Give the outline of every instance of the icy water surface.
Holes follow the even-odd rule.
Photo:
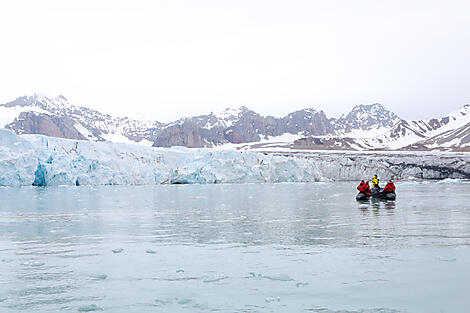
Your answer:
[[[470,312],[470,182],[440,183],[399,182],[397,202],[374,202],[358,203],[354,200],[356,183],[345,183],[214,185],[73,187],[41,188],[0,188],[0,312],[325,312]]]

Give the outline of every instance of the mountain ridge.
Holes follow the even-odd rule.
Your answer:
[[[239,149],[267,149],[372,150],[423,150],[470,151],[470,104],[466,105],[444,117],[425,120],[405,120],[378,103],[354,106],[351,111],[336,118],[328,118],[323,111],[309,108],[294,111],[282,117],[263,116],[245,106],[234,109],[228,108],[222,111],[196,116],[185,117],[169,123],[163,123],[156,121],[143,121],[126,117],[114,117],[86,107],[71,105],[64,96],[48,97],[41,94],[31,94],[0,105],[0,128],[7,128],[18,134],[37,134],[79,140],[104,141],[134,143],[157,147],[185,146],[193,148],[228,147]]]

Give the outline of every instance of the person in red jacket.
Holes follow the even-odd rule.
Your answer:
[[[370,194],[370,187],[368,183],[369,182],[365,183],[364,181],[361,181],[358,187],[357,186],[358,191],[366,194]]]
[[[366,190],[366,194],[371,194],[371,189],[369,185],[369,181],[366,181],[365,186]]]
[[[383,193],[394,192],[395,190],[396,189],[394,184],[392,180],[389,180],[386,186],[384,187],[383,192]]]
[[[357,189],[360,193],[361,192],[364,191],[364,187],[365,183],[363,179],[358,186]]]

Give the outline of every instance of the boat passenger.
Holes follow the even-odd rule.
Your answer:
[[[378,175],[374,175],[374,177],[372,179],[372,188],[379,188],[380,190],[379,184],[379,180],[377,176]]]
[[[368,182],[366,184],[363,179],[357,188],[359,192],[364,193],[368,195],[370,194],[370,188]]]
[[[389,180],[386,186],[384,187],[383,192],[386,193],[390,192],[394,192],[396,188],[392,180]]]

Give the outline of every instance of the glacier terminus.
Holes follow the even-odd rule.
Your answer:
[[[254,183],[305,182],[360,180],[367,174],[377,174],[381,177],[399,179],[443,179],[448,178],[463,179],[470,178],[470,157],[465,153],[421,152],[386,152],[316,151],[291,150],[287,152],[266,152],[225,149],[215,149],[174,147],[170,148],[150,147],[134,144],[125,144],[64,139],[37,135],[18,135],[8,130],[0,130],[0,186],[111,185],[181,184]]]

